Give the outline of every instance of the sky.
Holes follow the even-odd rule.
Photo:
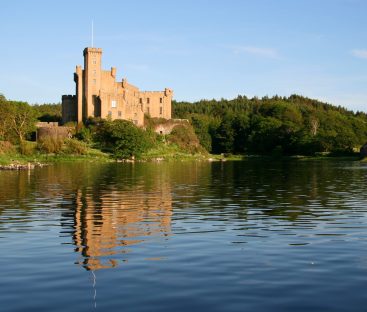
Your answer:
[[[52,1],[44,0],[2,0],[0,14],[0,91],[9,99],[25,101],[32,103],[60,103],[62,94],[75,94],[73,75],[76,65],[83,64],[83,48],[91,46],[92,20],[94,25],[94,46],[103,49],[102,64],[103,68],[117,67],[117,80],[124,78],[142,90],[162,90],[166,87],[174,89],[174,98],[179,101],[194,101],[202,99],[234,98],[240,95],[263,97],[276,95],[283,96],[298,94],[348,108],[367,112],[367,0],[184,0],[117,1],[74,0]]]

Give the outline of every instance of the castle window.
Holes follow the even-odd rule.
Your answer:
[[[150,109],[151,108],[147,107],[147,113],[150,114]]]
[[[147,98],[147,104],[150,104],[150,98]]]
[[[108,117],[111,117],[112,115],[112,111],[108,111]]]
[[[118,117],[121,117],[122,116],[122,112],[120,111],[118,111]]]
[[[114,100],[111,101],[111,106],[112,108],[116,108],[117,106],[116,101]]]
[[[164,114],[163,113],[163,107],[160,107],[160,115]]]
[[[141,97],[140,99],[140,104],[144,103],[143,102],[143,99]]]
[[[160,103],[163,103],[163,98],[161,96],[160,101]]]

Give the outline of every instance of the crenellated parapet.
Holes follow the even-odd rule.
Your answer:
[[[102,49],[100,48],[94,48],[88,47],[89,48],[85,48],[83,51],[83,56],[85,56],[89,53],[97,53],[102,54]]]
[[[74,95],[62,95],[62,101],[70,101],[76,99],[76,96]]]

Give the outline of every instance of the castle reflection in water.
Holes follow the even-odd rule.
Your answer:
[[[132,246],[143,242],[152,237],[165,237],[170,235],[171,227],[172,201],[170,184],[165,171],[151,173],[155,176],[146,176],[127,172],[108,170],[108,166],[98,173],[98,177],[92,177],[93,185],[87,184],[77,188],[71,198],[72,208],[64,217],[69,228],[72,227],[72,236],[75,249],[82,257],[77,261],[88,270],[96,270],[116,267],[125,258],[120,255],[129,253]]]
[[[82,256],[81,264],[88,270],[95,270],[116,267],[119,261],[113,255],[125,253],[129,251],[128,247],[143,242],[148,236],[169,236],[171,223],[172,207],[171,193],[170,191],[169,184],[159,183],[159,187],[147,192],[142,189],[119,190],[115,189],[103,189],[97,194],[88,193],[83,190],[78,190],[76,195],[75,208],[73,241],[76,246],[76,251],[80,252]]]

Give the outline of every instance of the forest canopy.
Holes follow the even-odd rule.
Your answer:
[[[196,102],[173,102],[173,117],[189,119],[193,125],[203,147],[213,153],[253,154],[313,155],[319,153],[328,152],[338,154],[343,154],[351,152],[367,142],[367,117],[365,113],[352,111],[298,95],[292,95],[288,97],[275,96],[259,98],[255,97],[250,99],[245,96],[240,96],[231,100],[203,100]]]

